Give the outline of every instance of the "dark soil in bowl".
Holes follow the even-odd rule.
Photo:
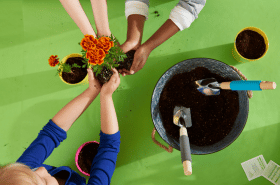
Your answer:
[[[219,95],[211,96],[207,96],[199,92],[194,85],[194,81],[207,78],[215,78],[219,83],[228,81],[232,81],[217,74],[212,73],[207,69],[203,67],[198,67],[189,72],[175,75],[167,82],[161,94],[159,101],[159,109],[162,121],[167,134],[173,138],[179,143],[179,131],[180,127],[176,126],[173,122],[173,111],[176,106],[183,106],[190,109],[191,112],[192,126],[187,128],[190,143],[197,146],[201,146],[212,145],[220,141],[228,135],[232,129],[239,111],[239,100],[237,91],[225,90],[221,90]]]
[[[100,84],[104,84],[109,81],[112,75],[113,75],[113,71],[109,70],[107,67],[103,67],[101,71],[97,76],[94,74],[95,76],[98,80]]]
[[[116,64],[119,64],[119,66],[115,68],[118,69],[116,70],[125,69],[129,71],[132,65],[134,57],[135,52],[137,51],[134,50],[132,50],[126,53],[127,58],[125,58],[123,62],[119,62]]]
[[[78,157],[78,164],[81,169],[85,172],[89,174],[90,174],[90,171],[92,163],[93,160],[98,151],[97,150],[99,146],[99,144],[97,143],[90,143],[88,144],[87,144],[82,148]]]
[[[71,84],[75,84],[80,82],[86,77],[87,73],[87,70],[88,69],[80,67],[82,68],[73,67],[72,69],[71,67],[71,71],[70,73],[62,72],[62,78],[67,82]],[[75,63],[79,65],[80,66],[82,66],[86,63],[82,62],[83,58],[81,57],[71,57],[66,60],[66,64],[68,64],[72,66]]]
[[[238,34],[238,35],[236,39],[236,47],[238,51],[244,58],[251,59],[257,59],[261,57],[265,52],[266,48],[266,45],[263,37],[258,33],[254,31],[250,30],[245,30]]]

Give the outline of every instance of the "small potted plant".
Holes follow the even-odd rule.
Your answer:
[[[94,141],[90,141],[81,145],[78,149],[75,156],[75,163],[79,171],[85,175],[90,176],[90,171],[92,163],[93,160],[98,151],[99,143],[100,142]]]
[[[57,55],[51,55],[48,61],[49,61],[49,65],[52,67],[58,66],[57,74],[55,75],[59,74],[59,76],[63,82],[70,85],[85,84],[89,81],[88,80],[87,71],[85,67],[81,67],[84,65],[83,59],[81,54],[74,53],[66,56],[59,62],[59,59]]]
[[[62,80],[67,83],[72,83],[66,80],[67,76],[76,76],[80,81],[73,84],[81,83],[85,81],[89,82],[88,81],[87,76],[87,72],[86,68],[91,67],[93,70],[95,76],[99,81],[101,85],[107,82],[113,74],[110,68],[115,68],[120,69],[124,68],[129,70],[132,64],[135,51],[131,51],[126,54],[124,54],[120,47],[117,45],[118,41],[112,34],[110,37],[98,37],[96,38],[92,35],[85,35],[79,44],[82,48],[82,54],[73,54],[66,56],[60,63],[56,55],[52,55],[49,59],[49,64],[53,67],[59,64],[58,73]],[[76,71],[82,71],[76,75],[75,73]],[[72,63],[71,60],[75,60]],[[84,76],[82,72],[85,72]]]

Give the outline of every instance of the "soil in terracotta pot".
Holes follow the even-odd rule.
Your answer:
[[[266,47],[264,39],[260,34],[254,31],[250,30],[245,30],[238,34],[236,41],[236,47],[238,51],[244,58],[251,59],[257,59],[259,58],[265,53]]]
[[[134,50],[132,50],[126,53],[127,58],[125,58],[123,62],[119,62],[118,64],[121,64],[117,67],[116,68],[117,70],[121,69],[125,69],[129,71],[132,65],[134,57],[135,52],[137,51]]]
[[[62,78],[67,82],[71,84],[75,84],[80,82],[86,77],[87,73],[87,68],[79,68],[75,67],[71,68],[71,73],[62,72]],[[80,66],[82,66],[86,63],[82,62],[83,58],[81,57],[71,57],[66,60],[66,64],[68,64],[72,66],[75,63],[79,65]]]
[[[109,81],[112,75],[113,75],[113,71],[110,70],[106,68],[108,67],[103,67],[103,68],[99,74],[97,76],[94,74],[95,76],[98,80],[100,84],[104,84]]]
[[[197,146],[202,146],[211,145],[218,142],[227,136],[231,130],[239,111],[239,103],[238,94],[236,91],[226,90],[221,90],[220,95],[212,96],[206,96],[198,91],[193,83],[194,81],[207,78],[215,78],[219,83],[222,82],[231,81],[230,79],[222,77],[217,74],[212,73],[207,69],[203,67],[198,67],[189,72],[174,75],[167,83],[163,90],[159,100],[159,110],[161,114],[163,125],[167,133],[179,143],[179,129],[181,128],[173,124],[173,111],[176,106],[183,106],[190,109],[191,112],[192,126],[187,128],[190,143]]]
[[[78,157],[78,164],[81,169],[85,172],[89,174],[90,174],[91,165],[94,158],[98,151],[97,150],[99,146],[99,144],[97,143],[89,143],[84,146],[80,152],[79,156]]]

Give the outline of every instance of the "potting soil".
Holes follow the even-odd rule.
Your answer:
[[[118,64],[120,65],[117,67],[115,68],[119,70],[120,69],[125,69],[129,71],[132,65],[134,57],[134,55],[136,51],[134,50],[130,50],[130,51],[126,53],[127,58],[125,58],[123,62],[119,62]]]
[[[227,136],[231,130],[239,111],[239,103],[238,94],[236,91],[226,90],[221,90],[220,95],[211,96],[207,96],[199,92],[194,84],[194,81],[207,78],[215,78],[219,83],[222,82],[231,81],[231,80],[210,72],[209,70],[203,67],[198,67],[189,72],[175,75],[167,82],[161,94],[159,102],[159,110],[161,114],[161,117],[166,133],[179,142],[179,131],[180,127],[176,126],[173,122],[173,111],[176,106],[183,106],[190,109],[191,113],[192,126],[187,128],[190,143],[197,146],[202,146],[211,145],[221,140]]]
[[[251,59],[257,59],[261,57],[264,53],[266,49],[266,45],[263,37],[258,33],[254,31],[250,30],[245,30],[238,34],[238,35],[236,39],[236,47],[238,51],[244,58]]]
[[[99,82],[100,84],[104,84],[109,81],[112,75],[113,75],[113,71],[109,70],[108,68],[103,66],[102,70],[101,71],[98,75],[95,75],[95,76]]]
[[[97,150],[99,146],[99,144],[97,143],[91,143],[87,144],[82,148],[78,157],[78,164],[81,169],[85,172],[89,174],[90,174],[91,165],[94,158],[98,151]]]
[[[68,73],[64,72],[62,72],[62,78],[67,82],[71,84],[79,83],[80,82],[86,77],[87,73],[87,69],[86,67],[84,68],[72,67],[71,70],[73,72]],[[79,65],[80,66],[82,66],[86,63],[82,62],[83,58],[81,57],[71,57],[66,60],[66,64],[68,64],[72,66],[75,63]]]

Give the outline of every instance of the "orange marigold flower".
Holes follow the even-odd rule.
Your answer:
[[[59,62],[59,58],[56,58],[59,56],[55,55],[56,56],[53,55],[52,54],[48,60],[49,64],[51,67],[55,67]]]
[[[105,51],[109,51],[111,47],[111,43],[109,42],[103,44],[103,48]]]
[[[108,37],[102,37],[97,40],[101,41],[99,42],[106,43],[110,41],[110,38]]]
[[[88,59],[92,58],[90,57],[95,55],[95,54],[94,50],[88,50],[86,54],[86,58]]]
[[[103,49],[103,43],[102,42],[98,40],[96,45],[97,49]]]
[[[97,38],[96,40],[93,35],[90,35],[86,34],[85,37],[87,40],[94,42],[96,42]]]
[[[80,44],[84,50],[87,50],[92,49],[92,50],[96,48],[96,46],[97,40],[91,35],[85,35],[85,36],[82,40]]]
[[[93,65],[97,65],[97,64],[96,60],[92,59],[91,58],[88,62]]]
[[[89,46],[88,42],[86,38],[83,38],[81,42],[80,43],[80,44],[83,49],[83,50],[87,50]]]
[[[105,61],[100,59],[99,59],[97,62],[98,65],[100,65]]]
[[[92,42],[90,42],[88,49],[88,50],[92,50],[96,49],[96,45]]]
[[[114,47],[114,42],[112,41],[110,41],[111,45],[111,47]]]
[[[99,54],[97,54],[99,59],[102,60],[104,59],[106,55],[104,50],[102,49],[98,49],[97,53]]]

